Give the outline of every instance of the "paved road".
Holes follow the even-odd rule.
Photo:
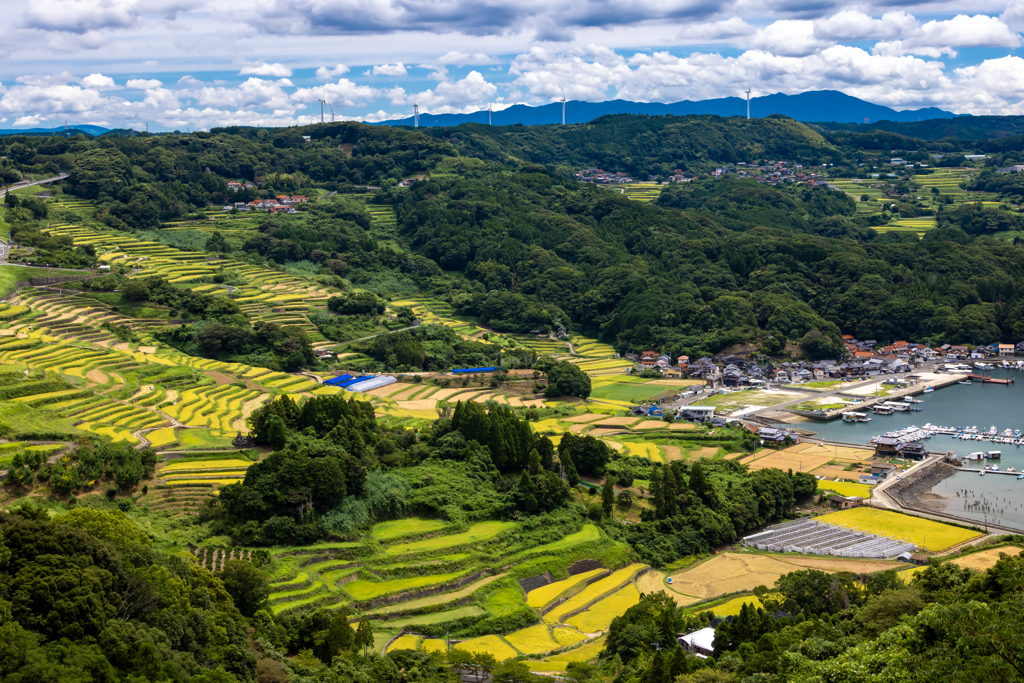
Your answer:
[[[3,188],[0,191],[0,197],[5,197],[9,189],[10,190],[15,190],[38,185],[45,184],[63,179],[69,176],[67,173],[61,173],[56,176],[40,180],[27,183],[20,183]]]

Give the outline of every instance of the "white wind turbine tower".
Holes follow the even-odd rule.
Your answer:
[[[493,126],[492,121],[492,105],[490,102],[488,105],[488,124]]]
[[[561,89],[562,95],[562,125],[565,125],[565,117],[566,99],[564,95],[564,88]]]
[[[750,118],[750,97],[751,91],[749,87],[749,82],[746,92],[747,106],[747,110],[746,117],[748,121]]]
[[[418,128],[418,124],[419,112],[418,104],[414,104],[414,128]]]

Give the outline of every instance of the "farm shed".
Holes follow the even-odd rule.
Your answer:
[[[365,392],[395,383],[397,381],[394,377],[386,376],[377,376],[347,386],[345,390],[352,392]]]
[[[345,374],[337,377],[332,378],[323,382],[324,385],[333,386],[338,386],[348,381],[353,379],[353,376],[349,374]]]
[[[677,637],[680,645],[696,656],[705,659],[713,654],[714,648],[715,629],[710,627],[706,627],[697,631]]]
[[[481,373],[493,372],[502,369],[499,367],[477,367],[475,368],[453,369],[453,374]]]

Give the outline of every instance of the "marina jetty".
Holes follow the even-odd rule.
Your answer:
[[[794,408],[783,409],[787,412],[818,421],[829,421],[841,418],[845,412],[871,410],[875,405],[879,406],[909,397],[931,392],[964,381],[967,376],[963,374],[953,374],[923,382],[912,374],[907,376],[902,382],[911,381],[915,384],[890,391],[886,396],[870,397],[856,396],[852,394],[846,394],[841,390],[836,391],[837,397],[859,399],[856,403],[845,405],[839,408],[827,410],[806,410]]]

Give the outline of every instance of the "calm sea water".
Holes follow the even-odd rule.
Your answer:
[[[919,397],[921,412],[898,412],[888,416],[871,414],[871,421],[866,423],[844,423],[840,420],[828,422],[807,421],[799,423],[799,427],[814,432],[815,437],[865,446],[874,436],[913,425],[921,427],[928,423],[944,426],[976,426],[979,431],[986,431],[994,424],[1000,433],[1007,428],[1024,430],[1024,371],[993,369],[992,377],[1014,377],[1017,383],[1007,386],[975,382],[970,386],[956,384]],[[995,474],[980,475],[966,472],[960,472],[933,488],[932,493],[944,498],[942,504],[948,513],[982,522],[986,519],[1024,530],[1024,480],[1018,481],[1015,475]],[[1014,466],[1018,472],[1024,471],[1024,447],[986,442],[963,441],[942,435],[935,435],[924,442],[930,452],[954,451],[962,455],[974,451],[997,450],[1002,452],[1002,459],[966,463],[969,467],[980,468],[987,464],[998,464],[1003,471]]]

